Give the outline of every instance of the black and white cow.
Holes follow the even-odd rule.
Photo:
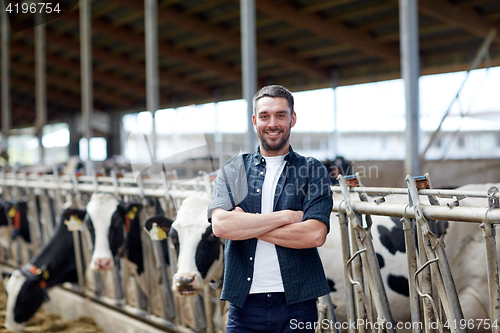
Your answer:
[[[446,244],[446,251],[463,311],[465,319],[489,319],[489,303],[490,305],[488,287],[486,253],[483,233],[479,224],[475,223],[449,222],[445,240]],[[471,184],[460,187],[456,190],[471,191],[478,191],[486,194],[490,187],[494,186],[500,189],[500,183],[493,184]],[[460,201],[460,207],[487,207],[488,203],[486,199],[482,198],[467,198]],[[498,242],[498,231],[497,233],[497,254],[500,250],[500,242]],[[441,200],[443,206],[453,200]]]
[[[7,211],[5,203],[0,203],[0,247],[1,245],[3,251],[7,251],[10,245],[10,241],[12,233],[12,228],[9,224],[8,216],[7,215]],[[1,258],[2,260],[6,260],[6,258]]]
[[[139,215],[142,205],[135,203],[128,204],[120,203],[111,195],[94,194],[88,204],[87,211],[71,209],[64,210],[61,221],[57,226],[53,236],[42,248],[38,254],[21,270],[15,270],[11,276],[6,286],[8,297],[6,316],[6,327],[16,332],[20,332],[24,326],[25,322],[33,315],[47,297],[46,289],[65,282],[77,283],[77,276],[73,237],[66,224],[87,224],[95,241],[94,253],[90,268],[96,270],[110,269],[114,267],[114,256],[118,253],[118,249],[125,245],[124,251],[130,261],[137,265],[138,275],[143,271],[142,248],[140,240],[140,230]]]
[[[213,234],[211,225],[207,220],[206,214],[208,206],[212,200],[206,193],[198,193],[187,198],[183,201],[178,211],[174,222],[169,223],[167,219],[159,216],[148,219],[145,224],[149,225],[153,222],[157,223],[159,227],[165,230],[169,229],[171,223],[169,235],[172,239],[176,249],[178,257],[177,264],[177,270],[173,277],[173,284],[172,288],[176,293],[186,296],[190,296],[198,294],[203,288],[203,286],[212,281],[216,281],[222,276],[223,258],[223,246],[220,240]]]
[[[31,242],[29,223],[28,218],[27,220],[28,203],[24,201],[14,201],[13,203],[5,202],[3,206],[8,215],[11,219],[13,228],[12,231],[12,237],[15,238],[19,236],[26,242],[29,243]]]
[[[66,223],[70,221],[74,222],[83,220],[86,211],[72,209],[64,210],[61,218],[61,222],[57,227],[52,238],[43,246],[41,250],[23,269],[14,271],[11,276],[6,286],[6,291],[8,296],[5,325],[9,329],[16,332],[20,332],[23,328],[26,321],[33,316],[33,315],[47,297],[46,290],[51,287],[66,282],[77,282],[77,276],[72,234],[68,231]]]
[[[91,235],[93,239],[94,247],[93,253],[90,264],[90,268],[96,271],[102,271],[114,269],[114,259],[117,254],[119,249],[125,244],[125,237],[131,226],[131,222],[138,216],[143,204],[138,203],[122,204],[112,195],[107,193],[94,193],[86,207],[87,214],[85,218],[85,223],[89,227]],[[142,246],[136,249],[128,251],[133,255],[134,261],[140,261],[139,257],[135,251],[142,251]]]

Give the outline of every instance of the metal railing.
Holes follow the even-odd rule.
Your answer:
[[[338,176],[339,186],[332,187],[333,193],[341,193],[343,200],[334,201],[333,211],[339,213],[339,217],[344,264],[347,302],[346,311],[350,321],[356,322],[357,319],[379,322],[384,331],[390,332],[395,327],[373,247],[370,229],[372,224],[370,215],[400,217],[404,230],[409,280],[411,319],[413,323],[425,323],[420,327],[416,325],[412,327],[414,333],[434,331],[429,322],[438,322],[436,329],[443,330],[444,320],[454,323],[461,323],[465,320],[444,248],[444,235],[436,232],[436,221],[456,221],[480,223],[485,240],[488,283],[490,294],[490,312],[491,320],[500,323],[499,311],[500,307],[500,288],[498,284],[498,265],[495,235],[495,224],[500,223],[500,214],[499,203],[500,193],[496,187],[491,187],[487,192],[433,189],[427,174],[420,177],[406,177],[407,188],[375,188],[363,187],[357,176]],[[467,198],[485,198],[485,207],[459,207],[459,201]],[[407,195],[406,203],[386,203],[384,198],[391,195]],[[467,325],[457,325],[448,328],[453,332],[467,332]],[[437,291],[439,302],[435,302],[431,295],[431,276]],[[437,197],[455,199],[446,206],[440,206]],[[428,196],[429,205],[421,204],[420,196]],[[349,331],[365,332],[365,327],[358,327]],[[359,194],[359,201],[351,199],[353,193]],[[368,284],[369,294],[365,294],[364,283]],[[437,304],[442,306],[442,313],[437,311]],[[491,326],[494,333],[498,332],[498,327]],[[368,202],[368,195],[372,196],[373,202]],[[370,318],[372,310],[376,319]],[[366,223],[362,224],[364,214]]]

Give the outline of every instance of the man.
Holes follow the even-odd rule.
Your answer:
[[[243,154],[225,164],[221,169],[215,182],[213,200],[208,210],[215,236],[226,238],[224,282],[221,298],[230,301],[229,319],[226,332],[314,332],[314,325],[317,321],[316,298],[330,292],[316,247],[323,245],[329,230],[329,218],[333,203],[329,177],[326,168],[314,158],[301,156],[293,151],[289,143],[290,130],[295,124],[297,118],[292,94],[283,86],[273,85],[262,88],[254,97],[254,112],[252,119],[260,141],[258,149],[250,154]]]

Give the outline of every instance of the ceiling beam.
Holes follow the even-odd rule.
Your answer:
[[[257,10],[269,16],[276,17],[292,25],[312,32],[320,36],[339,42],[350,44],[357,49],[389,61],[399,63],[400,59],[399,49],[391,45],[380,45],[374,38],[367,34],[350,29],[340,23],[330,22],[315,14],[309,14],[305,13],[298,8],[292,5],[283,3],[279,3],[269,0],[255,0]]]
[[[54,88],[63,93],[66,92],[70,92],[78,96],[80,95],[80,82],[71,77],[65,76],[52,72],[46,77],[47,85],[54,89]],[[129,109],[133,107],[134,103],[132,98],[122,95],[118,96],[117,94],[111,91],[107,91],[102,89],[94,89],[94,99],[98,102],[115,106],[117,108],[122,108]],[[11,68],[17,74],[23,75],[29,78],[35,83],[34,73],[35,75],[35,69],[18,62],[11,62]],[[78,106],[82,103],[79,103]]]
[[[432,0],[419,0],[418,2],[419,12],[425,15],[427,15],[446,23],[460,28],[465,30],[472,34],[485,39],[490,30],[494,28],[500,31],[500,26],[497,24],[487,22],[478,14],[472,10],[465,11],[456,6],[452,5],[448,0],[442,0],[438,1]],[[495,43],[500,43],[500,34],[497,34],[495,38]]]
[[[138,89],[128,83],[123,84],[121,78],[111,73],[94,72],[94,78],[99,84],[108,88],[111,90],[118,90],[114,93],[111,94],[119,98],[129,98],[132,96],[136,98],[145,98],[145,92]],[[58,71],[66,73],[79,82],[80,80],[80,64],[68,59],[64,59],[53,54],[47,53],[46,56],[46,60],[48,67],[56,68]],[[34,62],[34,50],[30,47],[17,43],[12,43],[11,48],[11,53],[18,56],[18,57],[26,59],[26,62]],[[61,82],[63,85],[66,78],[60,77],[62,81]],[[58,74],[51,72],[50,76]],[[78,90],[80,89],[80,85],[78,83]],[[32,75],[34,75],[34,71],[32,71]]]
[[[321,11],[330,9],[334,7],[352,2],[352,0],[324,0],[312,5],[309,5],[303,9],[304,14],[305,13],[313,13]]]
[[[220,76],[229,80],[238,81],[241,79],[240,73],[232,67],[228,65],[215,60],[197,56],[189,51],[178,49],[168,43],[164,42],[159,44],[159,53],[164,57],[172,57],[179,61],[192,67],[208,71],[216,72]],[[118,40],[126,45],[130,45],[135,48],[141,49],[145,49],[145,42],[144,35],[139,35],[129,29],[121,27],[115,27],[102,19],[93,19],[92,24],[93,31],[114,40]],[[74,24],[78,21],[79,15],[75,12],[70,12],[58,18],[67,22],[67,24]]]
[[[59,105],[73,109],[75,108],[75,105],[81,105],[81,99],[77,96],[51,89],[47,89],[48,99],[52,101],[54,104]],[[34,82],[31,82],[17,76],[12,76],[11,80],[14,88],[15,85],[15,90],[23,93],[28,95],[32,95],[34,91]]]
[[[204,21],[194,16],[185,16],[182,12],[172,8],[163,8],[158,14],[158,21],[164,24],[171,24],[196,34],[209,37],[213,40],[215,40],[224,45],[228,45],[238,50],[242,47],[239,33],[230,33],[227,29],[217,25],[211,25]],[[292,52],[274,47],[270,44],[263,41],[257,41],[257,51],[259,56],[273,59],[281,64],[285,64],[305,74],[313,76],[320,79],[325,79],[329,80],[329,74],[328,70],[320,68],[314,63],[304,59],[297,58]],[[140,2],[133,0],[110,0],[118,2],[131,9],[138,10],[144,9]]]
[[[485,38],[491,29],[495,28],[500,32],[500,25],[488,22],[486,20],[473,10],[463,10],[458,6],[453,5],[447,0],[419,0],[418,3],[419,12],[424,15],[432,17],[439,21],[464,30],[478,37]],[[500,34],[497,34],[494,40],[496,43],[500,43]],[[398,0],[392,0],[393,2],[398,3]]]
[[[97,47],[93,47],[92,54],[94,62],[98,62],[101,66],[118,70],[118,73],[127,73],[133,78],[131,82],[135,82],[133,86],[138,92],[142,91],[145,97],[145,65],[137,63],[122,55],[113,54],[107,50]],[[188,82],[182,77],[172,72],[160,71],[160,86],[170,85],[188,92],[197,94],[202,97],[211,97],[212,93],[201,85]],[[47,46],[57,46],[57,48],[66,51],[71,51],[79,58],[80,50],[80,45],[78,41],[63,35],[56,34],[51,30],[47,28],[46,36],[47,42]],[[15,34],[25,34],[25,38],[33,38],[32,34],[28,31],[22,31]],[[116,78],[117,82],[122,82],[123,78]],[[127,84],[130,84],[130,78],[127,78]]]

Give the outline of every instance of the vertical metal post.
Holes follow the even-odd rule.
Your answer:
[[[69,156],[79,156],[80,149],[79,145],[80,133],[78,133],[78,117],[77,115],[73,115],[68,118],[69,131],[70,135],[70,142],[68,147],[69,149]]]
[[[419,130],[419,85],[420,65],[418,35],[418,0],[399,0],[401,60],[401,70],[405,88],[406,112],[406,144],[405,173],[413,176],[420,175],[420,164],[418,151],[420,139]]]
[[[157,141],[155,121],[155,114],[159,107],[159,76],[158,53],[158,0],[145,0],[145,43],[146,65],[146,82],[147,108],[152,114],[152,123],[151,142],[153,172],[159,171],[158,166],[156,163],[157,149]]]
[[[1,147],[1,151],[7,153],[8,146],[7,142],[10,130],[12,113],[11,107],[10,90],[10,28],[6,11],[4,9],[2,3],[1,8],[1,57],[1,78],[2,116],[2,121],[3,147]]]
[[[82,107],[82,131],[84,136],[87,140],[87,159],[85,165],[85,170],[87,175],[91,175],[93,171],[93,163],[90,158],[90,140],[92,136],[91,122],[93,110],[93,95],[92,56],[92,45],[91,41],[92,37],[91,14],[91,0],[80,0],[80,39],[81,65]]]
[[[432,306],[431,302],[427,298],[423,298],[423,316],[424,332],[431,333],[438,331],[431,328],[430,323],[432,322],[436,322],[439,318],[435,316]],[[423,269],[419,276],[419,287],[422,293],[432,295],[432,284],[430,268],[429,265]],[[418,250],[419,266],[422,267],[428,260],[425,250],[423,234],[420,226],[416,222],[417,242]],[[410,206],[412,204],[410,198]]]
[[[341,233],[341,237],[342,253],[344,264],[344,274],[346,293],[346,308],[347,320],[349,323],[356,322],[356,312],[353,286],[350,282],[349,277],[350,273],[348,270],[347,263],[351,255],[349,243],[350,243],[349,233],[349,229],[347,215],[344,213],[339,213],[339,221]],[[354,333],[356,332],[355,328],[350,325],[349,324],[348,333]]]
[[[420,301],[417,293],[415,280],[414,277],[417,270],[417,248],[415,240],[415,223],[406,217],[400,219],[403,225],[405,242],[405,247],[407,255],[407,259],[409,282],[410,305],[411,315],[411,319],[412,323],[420,323],[421,321]],[[418,325],[412,325],[412,333],[421,333],[423,328],[419,328]]]
[[[495,228],[496,230],[495,224],[486,222],[481,224],[481,228],[483,229],[483,235],[485,239],[486,252],[487,268],[488,279],[490,299],[490,314],[491,322],[498,322],[500,315],[500,287],[498,283],[499,272],[498,263],[498,257],[496,247],[496,241],[495,237],[496,233]],[[500,205],[499,199],[494,196],[499,193],[498,187],[490,187],[488,190],[489,209],[486,216],[494,209],[498,209]],[[492,333],[498,333],[500,330],[496,325],[492,327]]]
[[[36,128],[39,146],[39,163],[44,164],[44,149],[42,144],[43,128],[47,120],[47,111],[46,66],[46,45],[44,17],[44,13],[38,13],[35,17],[35,64],[36,86]]]
[[[214,109],[215,115],[214,138],[214,156],[212,157],[219,159],[222,154],[224,148],[223,145],[223,135],[221,132],[220,124],[219,111],[220,92],[220,88],[216,88],[214,91]]]
[[[250,153],[255,149],[256,141],[252,123],[253,105],[253,97],[257,90],[257,75],[256,52],[256,38],[255,15],[255,0],[240,0],[241,39],[242,78],[242,89],[243,97],[247,102],[247,112],[248,126],[247,130],[248,144],[247,149]]]
[[[109,113],[110,128],[107,137],[107,156],[110,157],[114,155],[121,155],[121,139],[120,135],[122,127],[122,119],[123,113],[119,111],[113,111]]]
[[[338,118],[337,95],[337,89],[339,81],[339,73],[338,68],[334,68],[331,72],[331,84],[333,91],[333,115],[334,119],[333,120],[334,126],[332,135],[331,139],[332,145],[331,158],[334,159],[339,155],[338,151],[339,143],[338,145],[339,140],[338,125]]]

